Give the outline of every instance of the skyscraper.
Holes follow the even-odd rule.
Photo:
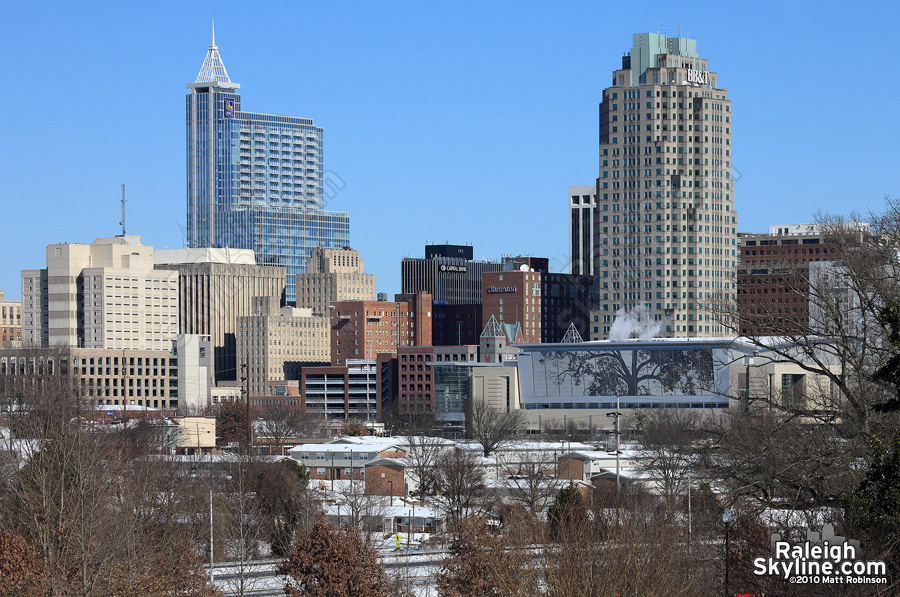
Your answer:
[[[222,247],[252,249],[260,265],[283,265],[286,270],[286,300],[293,301],[295,297],[294,275],[305,272],[307,260],[315,247],[339,248],[349,245],[349,213],[324,211],[323,130],[310,119],[254,113],[242,111],[239,84],[231,82],[218,51],[213,33],[212,41],[195,82],[187,85],[186,108],[187,174],[187,243],[189,247]]]
[[[604,90],[599,119],[600,150],[594,222],[593,265],[599,307],[592,313],[591,339],[608,338],[614,320],[637,314],[648,319],[660,336],[679,337],[719,335],[727,330],[717,318],[722,311],[708,306],[734,300],[734,272],[738,255],[731,156],[731,104],[726,90],[719,88],[717,74],[708,71],[707,61],[697,54],[696,40],[651,33],[634,34],[630,53],[622,57],[622,67],[612,73],[612,86]]]

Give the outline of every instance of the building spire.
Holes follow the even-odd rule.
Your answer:
[[[213,19],[212,30],[212,39],[205,58],[195,83],[230,83],[230,79],[218,51],[215,41],[214,21]]]

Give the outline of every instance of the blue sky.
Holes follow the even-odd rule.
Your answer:
[[[900,196],[897,37],[900,11],[893,3],[779,2],[775,3],[533,2],[320,2],[238,3],[222,2],[5,3],[0,24],[3,88],[0,94],[0,191],[4,216],[0,286],[10,299],[20,297],[19,270],[44,266],[47,243],[84,242],[118,233],[120,184],[127,184],[129,231],[155,247],[181,247],[185,212],[184,84],[194,81],[210,41],[210,19],[215,18],[217,44],[232,81],[240,83],[244,110],[311,118],[325,130],[325,168],[345,184],[327,207],[351,213],[351,245],[360,250],[379,291],[398,293],[401,256],[421,256],[426,242],[473,243],[476,257],[497,258],[501,253],[546,255],[558,271],[567,271],[567,186],[592,183],[597,173],[598,103],[635,32],[651,31],[692,37],[733,101],[734,167],[741,173],[735,192],[739,231],[765,231],[769,224],[809,222],[816,211],[842,213],[880,209],[885,195]]]

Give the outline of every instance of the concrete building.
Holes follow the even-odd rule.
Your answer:
[[[461,437],[465,430],[466,417],[471,414],[471,406],[477,402],[486,404],[495,409],[506,412],[510,409],[519,408],[519,387],[515,362],[505,364],[493,363],[432,362],[435,412],[439,421],[443,424],[444,433],[451,437]]]
[[[213,351],[214,380],[218,383],[238,380],[237,344],[236,339],[238,317],[252,315],[254,297],[265,296],[284,297],[285,269],[279,266],[257,265],[253,252],[249,250],[221,249],[174,249],[157,251],[154,256],[156,270],[175,272],[178,282],[178,333],[209,336]]]
[[[574,275],[593,275],[593,257],[595,249],[594,242],[597,225],[594,219],[597,215],[596,206],[596,185],[569,186],[569,216],[570,220],[569,233],[570,260],[569,267],[569,272]]]
[[[305,272],[307,260],[315,247],[339,248],[349,245],[349,213],[325,211],[325,193],[335,191],[327,187],[323,165],[323,130],[310,119],[242,111],[239,84],[231,82],[213,36],[195,82],[189,84],[186,99],[187,197],[187,242],[190,247],[228,247],[254,250],[259,263],[284,267],[286,274],[286,299],[291,303],[295,301],[294,276]]]
[[[359,252],[348,247],[340,249],[328,249],[320,247],[314,249],[307,263],[306,274],[296,274],[296,306],[302,308],[311,308],[314,315],[328,316],[328,307],[334,302],[356,300],[371,301],[376,299],[374,275],[364,273],[364,261],[360,259]]]
[[[0,290],[0,347],[5,348],[12,348],[21,346],[22,342],[21,325],[21,301],[6,300],[4,297],[4,292]]]
[[[347,359],[359,359],[376,360],[378,354],[394,352],[398,346],[429,346],[432,341],[432,317],[431,296],[426,293],[418,293],[412,296],[398,295],[398,302],[360,301],[348,301],[335,303],[331,318],[331,364],[336,365],[346,364]]]
[[[598,307],[595,312],[597,332],[590,339],[606,339],[616,318],[628,317],[630,311],[641,307],[660,327],[660,335],[668,337],[695,337],[725,334],[727,326],[705,307],[712,300],[734,301],[737,233],[732,172],[731,103],[715,72],[708,71],[707,60],[699,56],[695,40],[652,33],[634,34],[632,50],[622,57],[621,68],[612,71],[612,85],[604,90],[600,110],[600,149],[594,222],[593,269],[597,281]]]
[[[104,349],[168,350],[178,331],[178,279],[174,272],[158,271],[153,268],[153,247],[142,245],[140,237],[123,235],[112,238],[99,238],[91,244],[49,244],[46,251],[46,270],[22,270],[22,336],[26,345],[47,347],[52,345]]]
[[[78,396],[86,402],[94,404],[159,409],[195,410],[209,405],[210,370],[208,343],[203,339],[178,335],[175,340],[170,342],[168,350],[112,349],[86,348],[60,348],[58,352],[45,353],[46,349],[36,352],[30,348],[0,350],[0,375],[34,375],[34,367],[48,359],[65,361],[62,367],[51,367],[56,371],[71,378]]]
[[[348,359],[345,366],[315,367],[303,367],[300,376],[300,406],[302,415],[311,418],[321,418],[324,424],[331,420],[381,421],[381,412],[376,363],[371,360]]]
[[[242,367],[246,366],[247,385],[250,396],[273,395],[275,386],[288,379],[299,379],[300,366],[314,364],[322,365],[330,363],[331,353],[331,332],[328,318],[313,315],[310,308],[280,307],[280,299],[276,297],[254,297],[253,302],[253,311],[251,315],[238,317],[238,361]]]

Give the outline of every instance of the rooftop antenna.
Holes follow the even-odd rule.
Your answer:
[[[216,46],[215,41],[214,22],[214,17],[212,20],[212,33],[211,46],[215,47]]]
[[[122,236],[126,236],[126,213],[125,206],[126,202],[125,193],[125,184],[122,184],[121,187],[122,194],[121,199],[121,219],[120,224],[122,228]]]

